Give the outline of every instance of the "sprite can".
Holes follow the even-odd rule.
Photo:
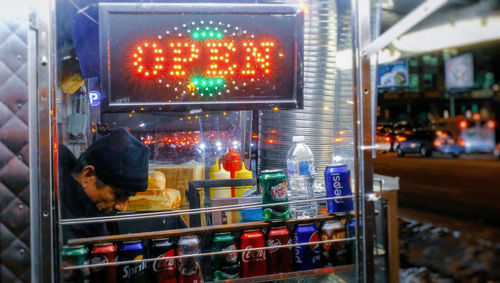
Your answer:
[[[279,169],[274,170],[266,170],[262,171],[259,180],[259,184],[262,194],[262,198],[263,204],[271,204],[284,202],[288,202],[286,176],[283,170]],[[262,214],[263,220],[284,220],[290,218],[290,213],[288,204],[284,204],[284,205],[264,207]]]
[[[88,251],[86,247],[82,245],[78,245],[74,246],[64,245],[61,255],[62,259],[62,266],[65,267],[84,265],[88,265]],[[63,282],[71,282],[80,283],[89,282],[90,271],[88,267],[85,268],[69,270],[63,270],[62,275]]]
[[[239,278],[239,272],[240,268],[237,253],[232,252],[232,253],[217,255],[212,256],[213,270],[213,281],[230,280]],[[230,233],[217,233],[213,239],[213,252],[226,251],[232,251],[237,249],[235,240],[234,236]]]

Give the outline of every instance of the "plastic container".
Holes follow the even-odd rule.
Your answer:
[[[312,152],[305,142],[304,136],[293,136],[293,144],[287,155],[287,175],[289,201],[302,200],[311,200],[311,202],[290,205],[291,219],[301,219],[313,217],[317,215],[317,205],[314,199],[314,183],[316,171],[314,164],[314,156]]]
[[[210,167],[209,172],[209,180],[226,179],[231,179],[230,172],[229,172],[220,167],[218,160],[219,159],[216,159],[216,163],[212,166]],[[218,198],[231,197],[231,188],[229,187],[219,187],[215,188],[211,188],[210,191],[210,196],[213,200],[213,198]]]

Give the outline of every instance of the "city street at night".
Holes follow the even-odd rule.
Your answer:
[[[407,155],[403,157],[397,157],[395,153],[379,153],[374,160],[374,173],[391,176],[398,176],[400,180],[399,203],[400,207],[410,207],[417,210],[437,212],[451,216],[455,216],[480,222],[484,221],[494,224],[500,224],[500,206],[498,202],[500,198],[500,183],[491,177],[495,175],[500,179],[500,161],[494,159],[492,155],[463,155],[457,158],[453,158],[446,156],[434,156],[430,158],[422,158],[417,155]]]
[[[472,155],[462,155],[457,158],[434,153],[432,158],[422,158],[417,155],[407,155],[398,158],[395,153],[378,153],[374,161],[374,173],[399,177],[400,188],[398,193],[399,239],[401,268],[399,273],[401,282],[449,282],[460,277],[460,281],[475,282],[496,281],[500,276],[498,272],[500,247],[498,240],[500,236],[498,225],[500,221],[498,200],[500,195],[498,182],[494,181],[500,174],[500,162],[491,155],[482,154]]]

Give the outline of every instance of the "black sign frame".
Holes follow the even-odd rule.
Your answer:
[[[153,3],[143,4],[121,3],[99,3],[99,35],[100,39],[101,89],[102,98],[101,105],[103,112],[123,112],[135,110],[150,111],[178,111],[201,110],[205,111],[216,110],[239,110],[278,109],[303,109],[304,105],[303,84],[304,84],[303,73],[304,66],[303,61],[303,41],[304,17],[302,8],[292,5],[258,4],[223,4],[218,3],[208,4],[163,4]],[[158,101],[136,102],[112,100],[111,83],[111,78],[114,74],[111,68],[110,41],[113,35],[109,33],[113,15],[131,15],[182,15],[188,18],[192,15],[234,14],[242,17],[246,15],[263,15],[276,18],[283,16],[294,16],[294,31],[283,31],[290,34],[294,40],[293,65],[294,69],[292,82],[294,86],[288,86],[292,93],[286,92],[286,97],[281,97],[269,99],[255,99],[222,101]]]

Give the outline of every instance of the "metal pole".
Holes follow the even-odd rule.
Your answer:
[[[374,282],[373,242],[374,228],[374,211],[373,202],[367,201],[365,196],[373,194],[373,180],[372,149],[374,148],[372,136],[373,123],[372,119],[371,94],[370,58],[366,52],[362,52],[371,42],[370,9],[371,5],[370,0],[353,0],[353,57],[354,91],[355,143],[356,147],[355,154],[355,169],[358,175],[355,181],[358,192],[358,199],[359,209],[357,209],[357,214],[362,216],[356,218],[356,225],[358,244],[357,252],[358,274],[358,280],[361,282]]]
[[[56,277],[55,272],[57,264],[54,248],[53,202],[52,179],[52,146],[53,142],[52,125],[55,115],[51,115],[52,105],[54,103],[52,83],[54,71],[52,47],[54,43],[52,26],[53,10],[53,2],[49,0],[33,2],[32,10],[30,14],[29,51],[28,64],[29,68],[30,126],[30,179],[31,229],[30,233],[32,274],[31,278],[33,282],[54,282]]]
[[[232,205],[203,208],[187,209],[175,211],[170,211],[146,213],[141,214],[109,216],[86,218],[64,219],[59,221],[59,225],[67,225],[91,223],[97,223],[117,221],[122,221],[144,219],[166,217],[170,216],[193,215],[204,213],[233,210],[248,209],[254,208],[278,206],[289,204],[305,203],[339,199],[346,199],[353,198],[353,196],[341,196],[339,197],[317,198],[310,200],[300,200],[268,204],[256,203],[238,204]]]

